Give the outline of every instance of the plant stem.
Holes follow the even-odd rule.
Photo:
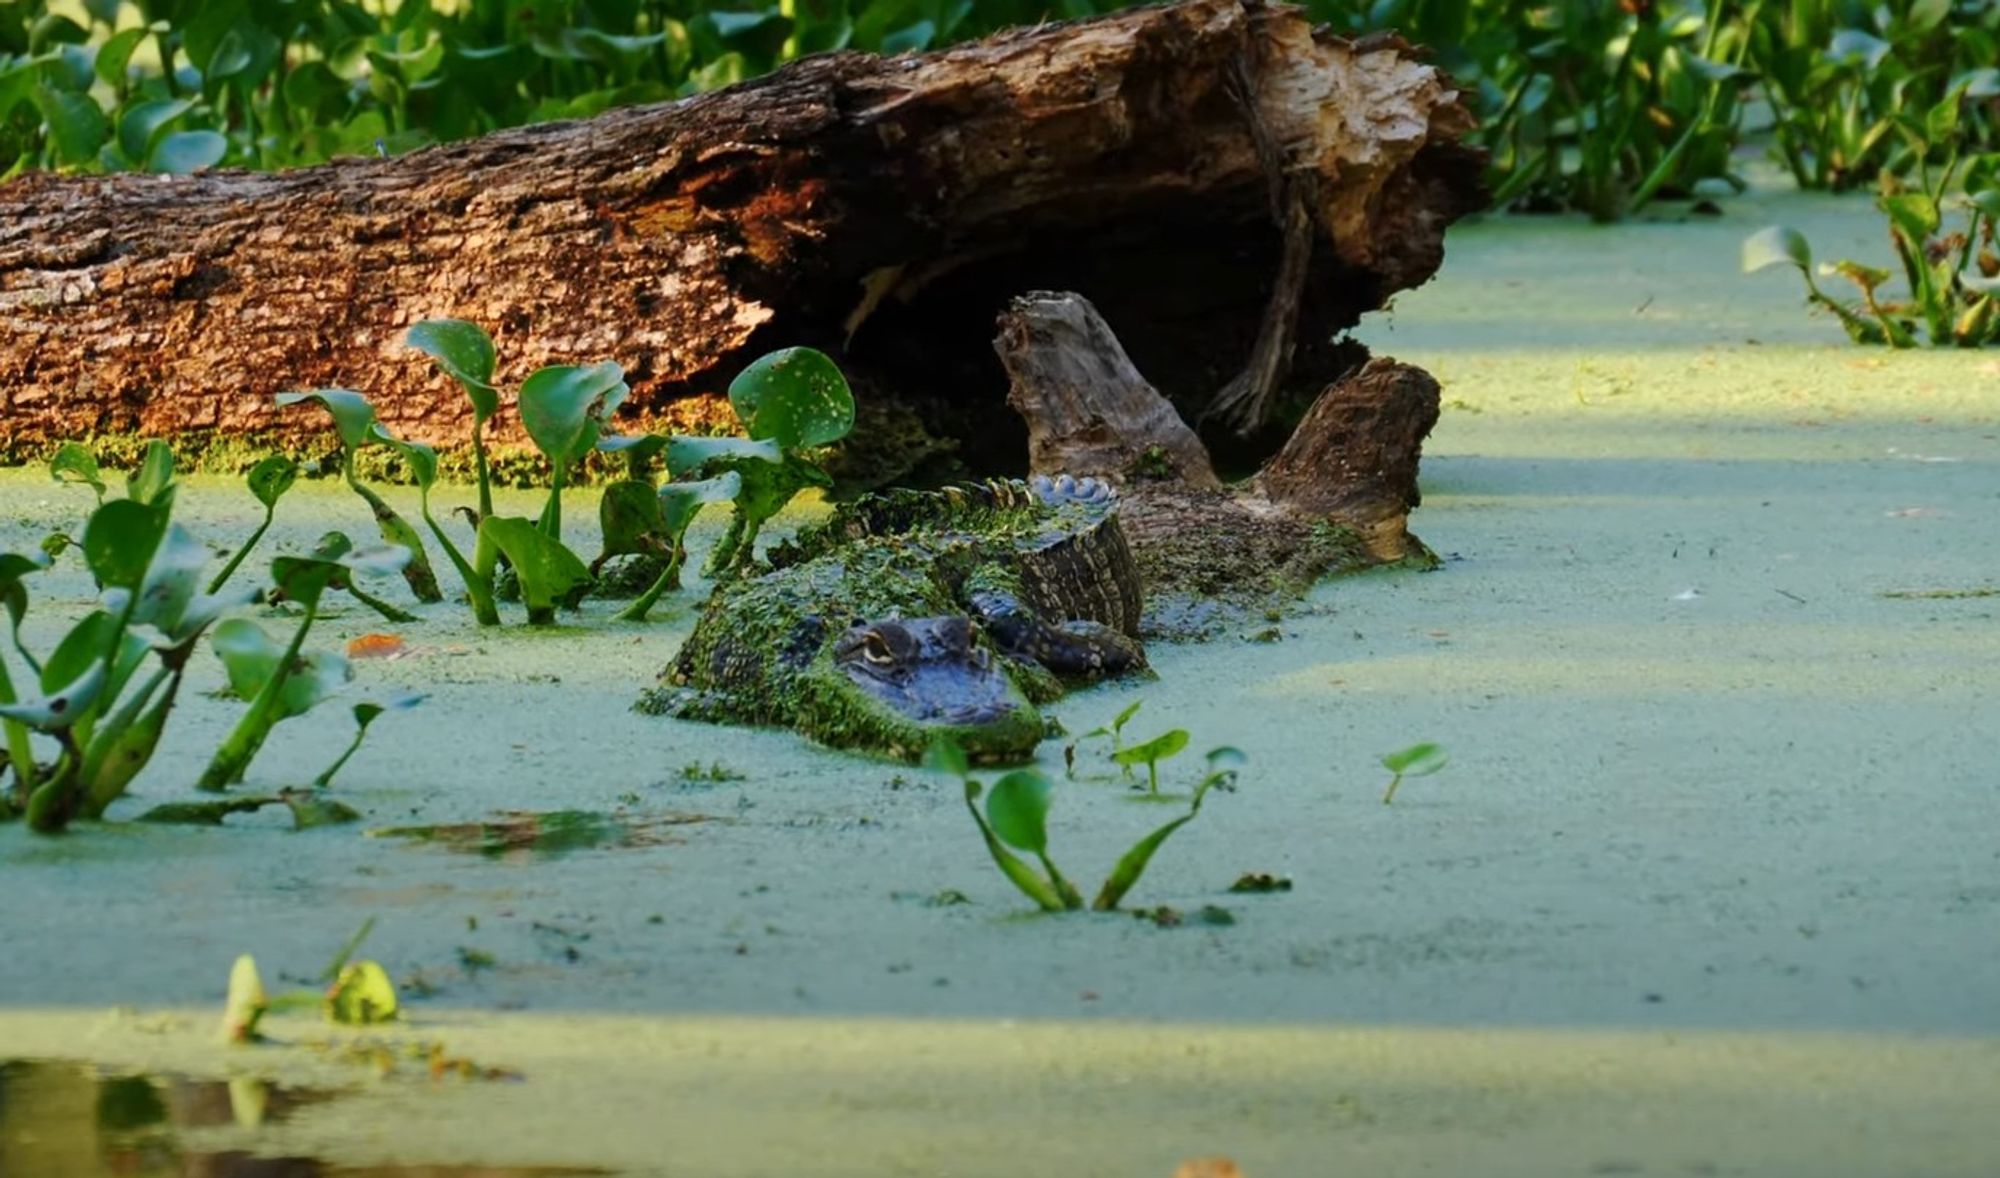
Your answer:
[[[265,534],[274,519],[275,508],[267,506],[264,520],[232,556],[225,566],[210,583],[206,591],[211,596],[217,594]]]
[[[270,716],[293,666],[297,661],[307,634],[316,618],[317,602],[310,606],[272,675],[254,699],[236,727],[218,749],[197,784],[198,789],[219,793],[230,784],[241,781],[249,763],[253,759],[276,722]]]
[[[1399,772],[1394,774],[1388,786],[1382,799],[1384,805],[1390,804],[1403,778],[1403,774]]]
[[[677,542],[674,555],[653,584],[627,607],[615,616],[615,620],[630,622],[645,622],[649,611],[665,593],[679,587],[679,575],[683,554]]]
[[[367,728],[366,724],[358,724],[357,729],[349,745],[326,770],[314,780],[313,785],[317,788],[324,789],[330,787],[333,778],[359,748],[363,741]]]
[[[478,624],[485,626],[496,626],[501,624],[494,598],[490,572],[486,577],[479,575],[433,517],[428,504],[428,489],[420,493],[420,509],[422,517],[446,553],[465,586]],[[482,518],[490,513],[482,503]],[[482,471],[482,500],[485,491]]]

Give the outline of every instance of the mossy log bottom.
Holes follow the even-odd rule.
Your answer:
[[[1323,388],[1280,451],[1255,476],[1233,485],[1220,485],[1201,445],[1139,371],[1089,301],[1071,293],[1037,293],[1021,297],[1001,316],[994,346],[1012,381],[1008,401],[1024,417],[1031,440],[1032,473],[1099,477],[1120,489],[1122,522],[1163,631],[1175,630],[1173,599],[1221,598],[1241,604],[1296,591],[1329,573],[1394,562],[1431,563],[1435,558],[1407,529],[1407,516],[1420,503],[1417,476],[1422,442],[1439,417],[1440,389],[1427,372],[1386,358],[1371,359]]]
[[[1027,439],[1003,405],[1004,378],[985,345],[995,313],[1026,289],[1085,292],[1190,421],[1230,388],[1233,428],[1247,407],[1283,420],[1349,361],[1337,333],[1438,267],[1444,227],[1479,203],[1477,154],[1457,142],[1472,120],[1452,82],[1393,37],[1354,42],[1313,30],[1299,10],[1248,0],[1191,1],[1010,33],[935,54],[884,59],[847,52],[805,59],[761,80],[680,102],[501,132],[392,159],[351,159],[281,174],[27,176],[0,187],[0,450],[28,458],[60,439],[113,435],[262,437],[294,443],[327,435],[322,414],[276,411],[271,394],[296,387],[351,387],[371,396],[387,424],[412,439],[463,446],[471,412],[461,392],[400,340],[410,324],[441,315],[479,321],[498,341],[503,386],[544,364],[617,359],[632,376],[634,422],[685,416],[693,398],[712,399],[746,361],[777,345],[812,344],[837,354],[868,398],[920,405],[935,433],[963,440],[974,469],[1020,469]],[[502,444],[522,438],[511,412],[495,424]]]

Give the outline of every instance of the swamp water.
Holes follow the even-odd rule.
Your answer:
[[[1618,226],[1496,217],[1454,232],[1443,276],[1364,328],[1372,347],[1438,373],[1447,397],[1411,526],[1448,560],[1437,574],[1375,574],[1322,585],[1264,642],[1248,634],[1153,650],[1159,678],[1079,692],[1053,709],[1078,734],[1145,700],[1129,736],[1188,728],[1193,752],[1162,767],[1162,789],[1186,791],[1208,746],[1244,748],[1244,777],[1163,850],[1128,905],[1228,909],[1234,922],[1164,928],[1123,915],[1040,918],[991,870],[955,787],[912,767],[818,750],[788,733],[688,725],[628,711],[691,625],[698,584],[643,626],[613,625],[603,604],[549,632],[482,632],[451,605],[403,628],[349,606],[314,632],[329,647],[393,628],[408,653],[361,663],[355,694],[427,693],[421,707],[381,718],[333,791],[363,822],[291,834],[276,814],[197,829],[111,824],[51,840],[0,827],[0,1060],[87,1060],[129,1073],[222,1078],[253,1068],[292,1089],[341,1092],[225,1148],[359,1165],[412,1161],[591,1166],[632,1174],[1170,1174],[1187,1157],[1229,1155],[1253,1178],[1300,1174],[1990,1175],[2000,1171],[2000,766],[1988,737],[2000,712],[2000,359],[1987,353],[1862,351],[1800,307],[1794,275],[1735,273],[1740,238],[1771,220],[1799,225],[1824,256],[1882,257],[1882,228],[1865,201],[1751,194],[1717,218]],[[373,1076],[309,1046],[337,1035],[311,1020],[279,1021],[273,1046],[228,1050],[213,1040],[230,961],[248,951],[273,975],[310,976],[371,915],[365,950],[402,986],[409,1036],[525,1077],[500,1084]],[[1162,810],[1135,804],[1093,743],[1069,782],[1054,740],[1041,763],[1058,781],[1050,841],[1066,873],[1095,881]],[[154,765],[113,818],[180,799],[236,715],[206,659]],[[727,818],[657,828],[657,843],[524,853],[486,831],[507,813]],[[18,547],[79,518],[90,496],[28,470],[0,473],[0,546]],[[308,781],[348,740],[342,714],[285,722],[251,772],[255,789]],[[271,552],[370,524],[358,499],[318,483],[283,502]],[[198,538],[235,544],[261,513],[233,480],[197,480],[181,500]],[[1427,740],[1452,758],[1383,805],[1381,755]],[[90,590],[67,561],[26,637],[43,647]],[[360,831],[439,826],[477,832],[465,854]],[[1229,894],[1252,871],[1294,881],[1282,894]]]

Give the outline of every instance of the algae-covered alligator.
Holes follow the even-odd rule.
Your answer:
[[[638,710],[720,722],[789,725],[820,742],[915,759],[938,734],[949,734],[976,760],[1027,758],[1046,731],[1036,707],[1061,695],[1063,679],[1094,679],[1145,667],[1144,651],[1135,639],[1143,603],[1138,572],[1120,526],[1116,493],[1099,480],[1062,478],[994,482],[930,492],[898,491],[857,500],[768,554],[769,572],[719,584],[689,638]]]

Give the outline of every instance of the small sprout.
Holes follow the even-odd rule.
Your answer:
[[[1449,761],[1449,756],[1441,746],[1434,743],[1424,742],[1384,755],[1380,760],[1383,767],[1391,772],[1392,776],[1382,799],[1383,804],[1390,805],[1404,777],[1428,776],[1444,768]]]
[[[107,486],[102,477],[100,468],[94,456],[87,447],[75,442],[67,442],[60,446],[50,462],[50,473],[53,480],[59,483],[81,483],[92,487],[99,505],[103,504]]]
[[[270,1006],[254,960],[245,953],[236,959],[230,973],[222,1027],[225,1040],[232,1043],[252,1043],[262,1040],[257,1025]]]
[[[252,494],[264,508],[263,520],[244,543],[238,547],[225,566],[209,584],[207,592],[212,595],[218,593],[264,536],[273,522],[277,502],[296,481],[300,470],[297,463],[287,455],[270,455],[256,463],[245,478]]]
[[[371,723],[388,709],[406,710],[420,704],[427,696],[420,694],[404,694],[384,703],[365,701],[354,705],[352,712],[356,725],[356,732],[349,745],[337,758],[313,783],[316,788],[323,789],[330,787],[333,778],[359,748]]]
[[[1154,738],[1114,753],[1112,760],[1129,770],[1132,765],[1144,764],[1147,768],[1149,793],[1159,796],[1158,763],[1170,758],[1185,749],[1191,737],[1185,729],[1172,729]]]
[[[443,600],[419,533],[376,493],[358,481],[355,471],[355,455],[361,448],[378,441],[394,441],[391,435],[377,423],[375,410],[362,394],[344,388],[279,393],[275,401],[281,408],[309,400],[318,402],[332,417],[343,448],[342,475],[348,486],[369,505],[384,543],[405,549],[411,554],[400,570],[414,595],[423,603]]]

